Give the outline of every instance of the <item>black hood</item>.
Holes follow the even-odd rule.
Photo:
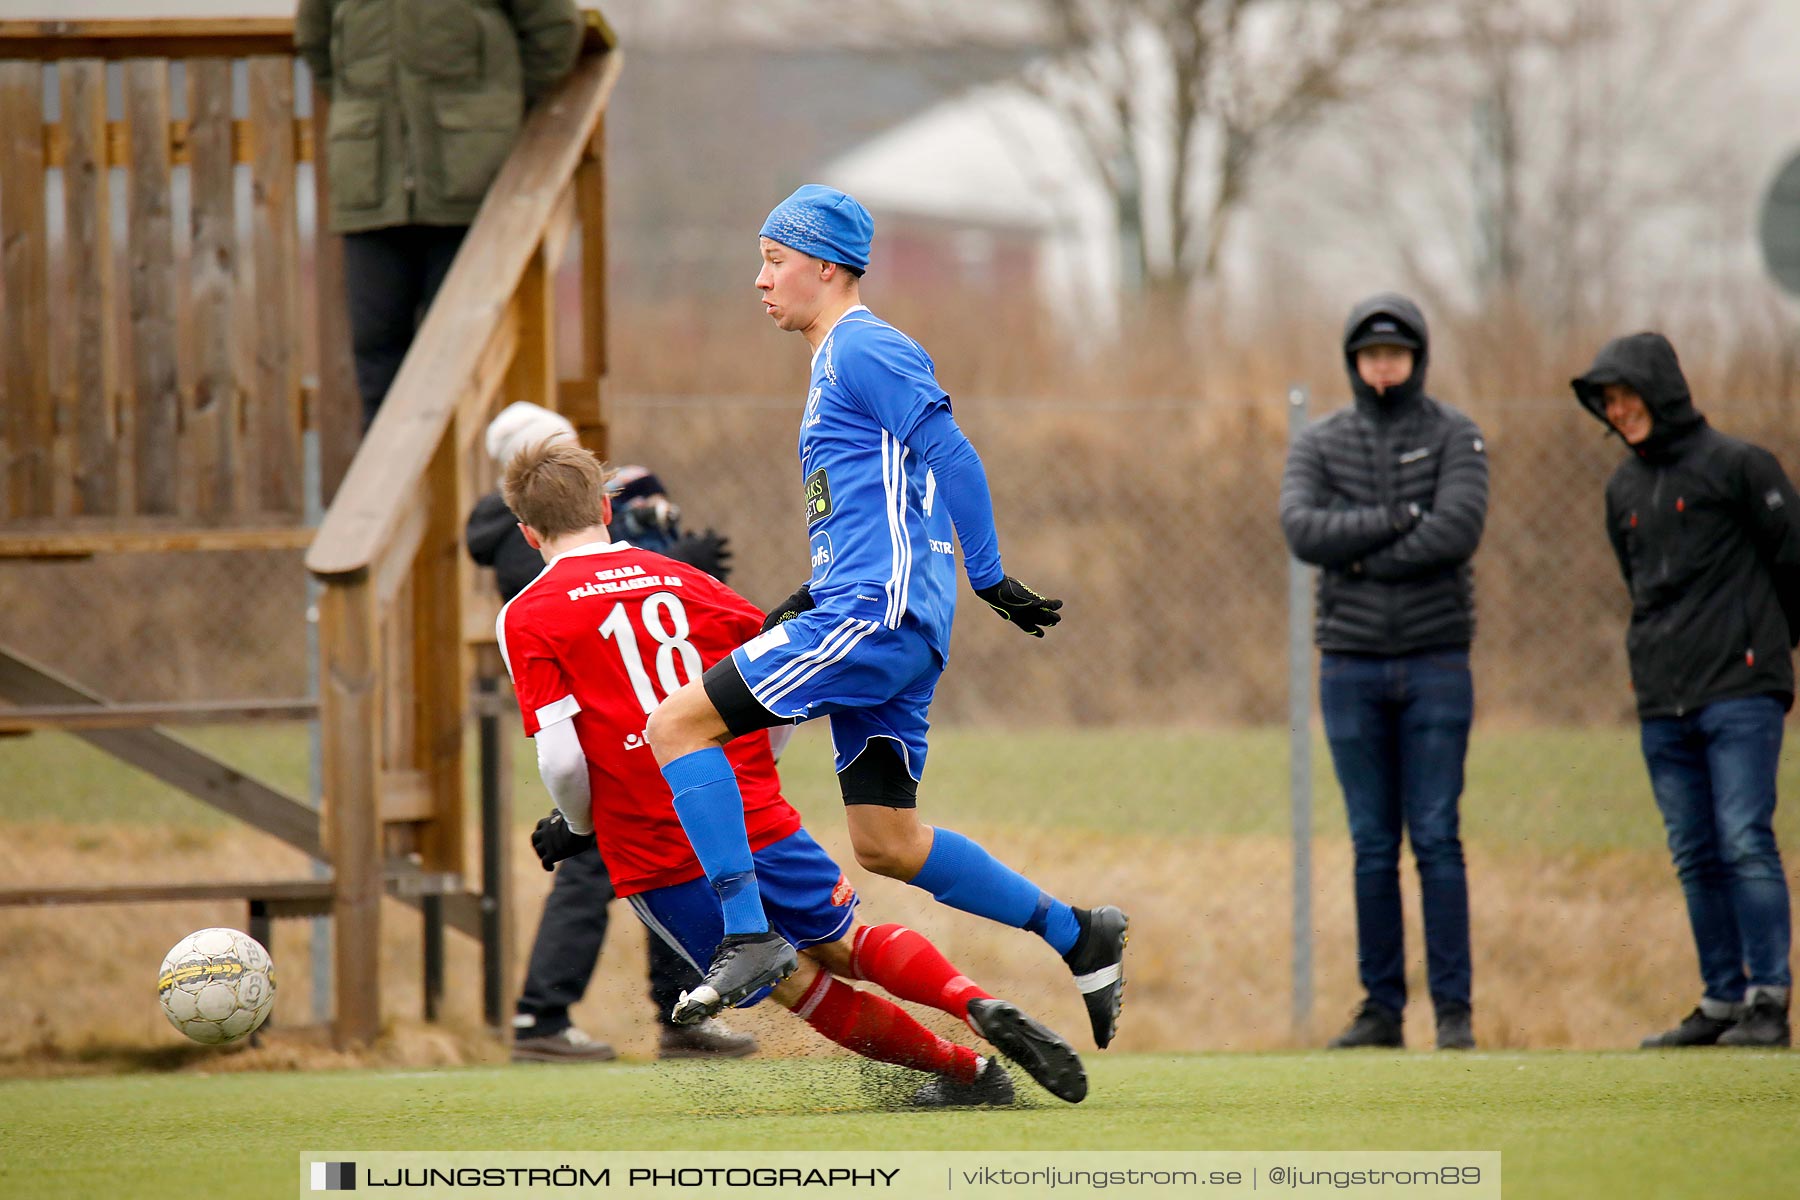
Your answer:
[[[1343,340],[1346,369],[1353,393],[1360,408],[1372,406],[1378,411],[1390,411],[1415,399],[1423,393],[1429,359],[1429,333],[1422,311],[1411,299],[1397,293],[1381,293],[1365,299],[1354,306],[1345,322]],[[1405,382],[1379,394],[1361,379],[1356,367],[1355,352],[1350,349],[1376,322],[1384,319],[1395,323],[1417,343],[1413,372]]]
[[[1614,339],[1603,347],[1586,373],[1570,382],[1580,403],[1610,431],[1617,433],[1606,419],[1602,389],[1606,384],[1624,384],[1639,393],[1652,417],[1652,435],[1632,450],[1645,457],[1653,456],[1689,431],[1706,424],[1694,404],[1673,346],[1661,333],[1643,332]]]

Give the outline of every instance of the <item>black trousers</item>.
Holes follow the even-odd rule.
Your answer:
[[[438,291],[468,230],[466,226],[405,225],[347,234],[344,239],[344,273],[356,379],[363,407],[365,430],[385,398],[430,303]]]
[[[598,961],[608,923],[608,905],[616,895],[598,850],[590,849],[559,863],[540,921],[517,1011],[535,1018],[532,1036],[552,1035],[569,1026],[568,1009],[582,998]],[[681,992],[697,986],[702,978],[680,955],[651,933],[648,956],[649,994],[656,1007],[659,1021],[666,1025]]]

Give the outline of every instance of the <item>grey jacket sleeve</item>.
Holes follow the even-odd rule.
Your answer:
[[[1447,437],[1432,506],[1411,531],[1363,560],[1365,574],[1374,579],[1401,580],[1459,565],[1474,556],[1484,528],[1488,491],[1488,467],[1484,440],[1473,422],[1465,422]]]
[[[1343,568],[1390,543],[1401,535],[1390,510],[1377,506],[1349,506],[1333,495],[1315,430],[1308,430],[1297,439],[1286,460],[1280,491],[1280,520],[1292,554],[1304,563],[1329,568]]]
[[[1800,645],[1800,498],[1775,456],[1761,447],[1751,446],[1742,464],[1739,494],[1747,512],[1751,538],[1767,566],[1780,604],[1787,620],[1791,645]]]
[[[549,91],[569,73],[578,57],[584,33],[583,19],[573,0],[510,0],[508,7],[519,45],[525,95],[528,101],[534,101]]]
[[[329,96],[332,80],[332,66],[330,60],[331,20],[331,0],[300,0],[294,22],[294,41],[297,50],[307,63],[315,88]]]

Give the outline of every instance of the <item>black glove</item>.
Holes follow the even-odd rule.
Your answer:
[[[777,606],[767,614],[759,632],[766,633],[777,625],[793,619],[802,613],[816,607],[810,593],[809,586],[803,584],[796,592]]]
[[[664,552],[666,556],[703,571],[724,582],[731,572],[730,561],[732,554],[728,538],[709,528],[699,534],[684,534],[673,542]]]
[[[552,871],[557,863],[594,847],[596,842],[594,833],[576,834],[570,829],[561,810],[553,810],[549,816],[540,820],[531,835],[531,844],[545,870]]]
[[[1044,629],[1060,623],[1058,610],[1062,607],[1062,600],[1044,598],[1026,585],[1009,576],[989,587],[977,590],[976,594],[1002,617],[1035,637],[1044,637]]]
[[[1415,527],[1423,518],[1423,511],[1417,502],[1397,502],[1390,506],[1390,519],[1392,526],[1397,532],[1406,533]]]

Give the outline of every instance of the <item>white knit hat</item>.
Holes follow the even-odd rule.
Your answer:
[[[503,468],[519,453],[528,447],[547,440],[566,438],[573,442],[576,438],[576,429],[566,417],[534,403],[520,401],[512,404],[501,411],[488,426],[486,432],[486,448],[491,457]]]

